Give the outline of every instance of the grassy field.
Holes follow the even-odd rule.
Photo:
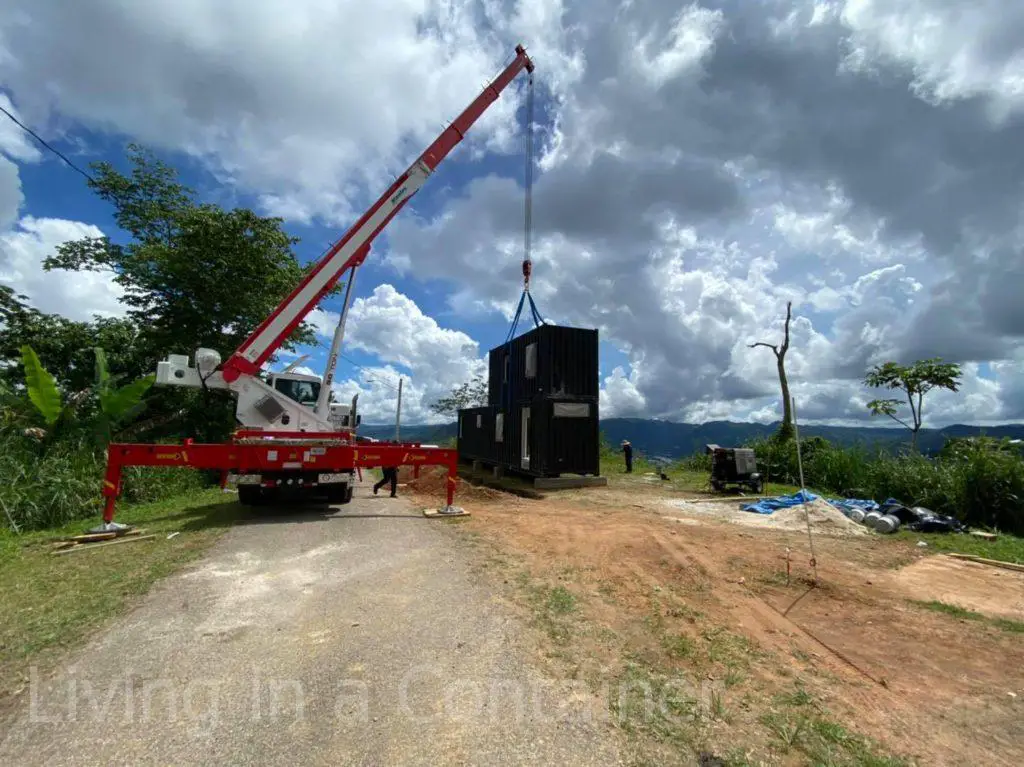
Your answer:
[[[919,607],[951,616],[958,619],[978,621],[1012,633],[1024,633],[1024,622],[1014,620],[1006,618],[994,618],[951,604],[935,600],[927,601],[911,600],[911,603]]]
[[[641,476],[650,472],[664,472],[669,478],[668,483],[672,489],[680,492],[711,493],[710,478],[710,470],[697,469],[687,460],[674,462],[666,466],[660,466],[648,461],[644,456],[634,456],[633,476]],[[624,460],[620,452],[606,447],[602,452],[600,458],[600,470],[602,475],[620,480],[627,477]],[[785,495],[797,492],[800,488],[790,484],[768,482],[764,494],[768,496]],[[818,490],[808,487],[807,489],[816,494],[820,494]]]
[[[26,685],[30,664],[44,669],[51,665],[63,650],[75,645],[146,592],[153,583],[201,554],[232,524],[241,508],[231,496],[216,488],[158,502],[125,507],[119,511],[118,522],[129,523],[158,536],[151,539],[88,550],[78,550],[56,556],[49,542],[79,533],[95,524],[97,520],[75,522],[65,527],[16,535],[8,531],[0,534],[0,628],[0,707]],[[180,533],[168,541],[171,532]]]
[[[999,535],[997,539],[990,541],[966,534],[944,534],[940,533],[922,534],[903,530],[891,537],[898,540],[924,540],[934,551],[966,554],[1001,561],[1024,565],[1024,538],[1006,534]]]

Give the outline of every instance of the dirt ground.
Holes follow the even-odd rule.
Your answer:
[[[901,569],[892,575],[894,586],[899,590],[914,594],[915,599],[940,601],[991,616],[1024,621],[1024,573],[992,567],[987,565],[944,557],[928,557]]]
[[[829,524],[814,526],[817,583],[813,579],[806,525],[734,524],[724,515],[667,504],[675,496],[665,487],[639,480],[529,500],[459,483],[457,502],[473,514],[459,525],[468,540],[478,544],[491,569],[547,635],[539,650],[551,660],[552,672],[592,681],[641,677],[659,684],[679,676],[711,687],[710,708],[696,717],[620,723],[633,742],[638,763],[823,764],[1024,765],[1024,642],[1021,635],[992,624],[922,608],[918,601],[940,600],[998,617],[1020,617],[1022,586],[1014,573],[937,557],[907,541],[872,534],[852,535],[840,525],[829,536]],[[437,494],[431,480],[423,480],[409,492]]]

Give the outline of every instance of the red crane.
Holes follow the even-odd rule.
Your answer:
[[[353,272],[365,259],[375,238],[425,183],[434,170],[462,140],[471,127],[523,69],[532,74],[534,66],[522,45],[516,46],[514,59],[319,260],[315,267],[222,365],[218,352],[202,348],[196,352],[194,368],[185,355],[171,355],[158,366],[157,384],[228,389],[238,397],[237,415],[243,427],[228,444],[194,444],[190,439],[178,445],[110,444],[103,492],[105,496],[104,523],[112,524],[116,499],[120,492],[121,468],[128,465],[175,466],[220,470],[225,478],[231,471],[238,476],[240,501],[256,502],[260,492],[290,486],[324,489],[329,500],[346,502],[352,498],[352,475],[358,467],[413,465],[417,467],[435,465],[448,467],[447,510],[451,511],[457,468],[457,451],[414,444],[357,444],[353,431],[357,421],[353,411],[346,431],[317,411],[287,396],[258,377],[261,368],[347,271]]]

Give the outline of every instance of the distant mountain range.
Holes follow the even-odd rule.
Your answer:
[[[778,423],[763,424],[721,421],[693,424],[647,419],[614,418],[601,420],[601,432],[613,446],[627,438],[637,451],[652,456],[679,458],[704,450],[704,445],[738,446],[750,440],[769,436],[778,429]],[[843,427],[806,425],[800,427],[801,437],[819,436],[837,444],[894,449],[909,442],[909,431],[899,428],[867,427]],[[949,437],[985,436],[1024,439],[1024,424],[985,427],[954,425],[938,429],[922,429],[919,435],[919,445],[922,452],[931,453],[939,450]],[[402,426],[401,439],[434,444],[446,442],[456,435],[457,425],[453,423],[444,425]],[[395,436],[393,425],[362,425],[359,430],[362,435],[378,439],[391,439]]]

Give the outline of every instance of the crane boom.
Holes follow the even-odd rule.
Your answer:
[[[254,375],[334,285],[345,271],[361,264],[368,254],[372,241],[421,187],[433,171],[457,145],[476,121],[524,68],[532,74],[534,66],[522,45],[517,45],[515,58],[446,129],[333,246],[321,259],[309,274],[221,367],[223,380],[229,384],[243,375]]]

